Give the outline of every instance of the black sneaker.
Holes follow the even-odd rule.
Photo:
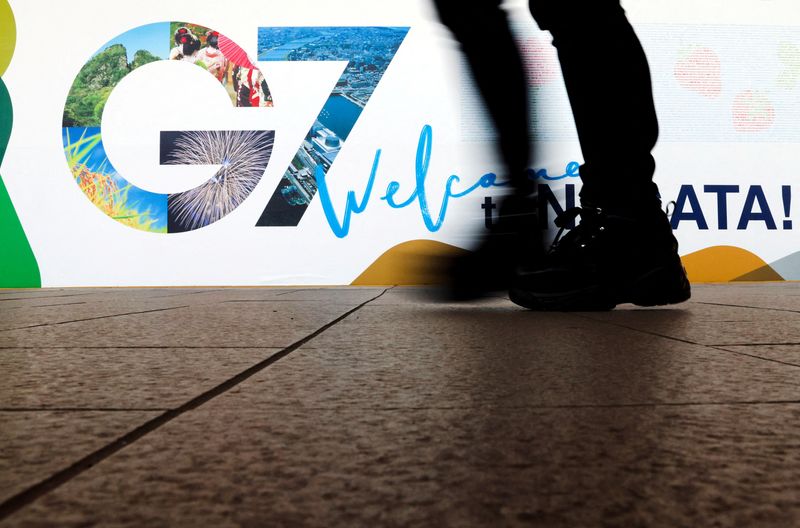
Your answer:
[[[618,211],[589,207],[577,207],[565,211],[555,222],[561,229],[542,267],[518,270],[510,289],[510,298],[514,303],[533,310],[552,311],[593,311],[612,310],[617,304],[630,303],[642,306],[652,306],[678,303],[688,300],[691,295],[691,288],[677,251],[678,245],[666,216],[657,206],[645,211]],[[562,238],[561,234],[580,215],[581,223]]]

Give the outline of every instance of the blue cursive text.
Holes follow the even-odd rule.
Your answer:
[[[449,176],[445,183],[445,192],[435,220],[429,206],[426,190],[426,182],[432,151],[432,127],[426,124],[421,131],[416,156],[415,179],[415,188],[407,199],[398,202],[395,197],[401,187],[400,182],[392,181],[388,184],[385,194],[380,199],[385,201],[391,207],[395,209],[405,208],[413,203],[418,202],[424,224],[430,232],[437,232],[443,225],[451,199],[464,197],[479,189],[509,186],[509,181],[498,182],[496,173],[487,173],[480,177],[477,182],[459,191],[454,190],[453,186],[462,180],[456,175]],[[364,212],[369,204],[377,174],[381,153],[379,148],[376,152],[368,181],[360,202],[353,190],[348,191],[342,220],[340,221],[333,206],[324,171],[319,165],[314,173],[319,195],[325,216],[334,234],[341,239],[349,234],[352,215]],[[566,167],[565,174],[558,176],[549,176],[545,169],[529,169],[528,174],[532,180],[540,179],[551,181],[572,177],[579,177],[579,164],[571,161]]]

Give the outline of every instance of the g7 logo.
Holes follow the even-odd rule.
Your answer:
[[[192,189],[170,195],[152,192],[133,185],[115,170],[103,147],[101,120],[106,101],[119,82],[134,69],[158,60],[188,61],[204,69],[225,87],[235,108],[273,106],[267,81],[242,48],[221,34],[206,27],[180,22],[166,22],[137,27],[108,42],[88,61],[74,81],[65,105],[62,135],[65,154],[73,176],[85,195],[108,216],[130,227],[152,232],[175,233],[197,229],[218,221],[240,205],[250,195],[263,176],[272,152],[275,131],[160,131],[160,164],[221,165],[214,177]],[[258,56],[260,61],[347,61],[343,73],[308,132],[256,225],[261,226],[297,226],[317,192],[316,176],[328,172],[410,28],[388,27],[284,27],[258,29]],[[133,46],[138,48],[130,61],[128,53]]]

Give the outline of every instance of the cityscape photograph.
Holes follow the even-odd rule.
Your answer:
[[[258,39],[258,56],[260,61],[347,61],[347,65],[322,109],[312,125],[257,225],[297,225],[305,210],[317,192],[316,175],[318,168],[324,176],[328,172],[406,35],[409,28],[393,27],[277,27],[273,28],[260,28]]]

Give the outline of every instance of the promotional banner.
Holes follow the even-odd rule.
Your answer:
[[[500,160],[494,150],[495,135],[454,38],[438,21],[428,0],[408,0],[403,3],[242,0],[230,4],[201,0],[186,3],[23,0],[0,0],[0,161],[0,287],[74,286],[407,284],[425,282],[423,259],[468,250],[495,220],[497,201],[507,188]],[[623,3],[649,58],[660,128],[655,177],[692,281],[800,280],[797,166],[800,162],[800,12],[791,0],[630,1]],[[582,157],[550,33],[539,31],[522,1],[506,5],[527,68],[537,153],[529,174],[539,187],[541,227],[555,231],[554,216],[578,202]]]

